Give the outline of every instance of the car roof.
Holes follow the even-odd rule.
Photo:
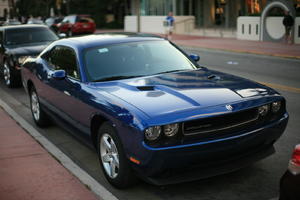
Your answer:
[[[115,32],[111,33],[106,33],[96,34],[85,36],[68,38],[60,40],[55,43],[57,45],[66,45],[70,46],[74,48],[81,49],[91,48],[104,45],[110,45],[124,43],[132,42],[151,41],[161,41],[166,40],[156,35],[152,34],[148,34],[130,33],[123,32],[117,33],[118,32]]]
[[[17,29],[32,28],[38,27],[49,28],[45,25],[33,24],[25,24],[23,25],[16,25],[4,26],[0,27],[0,30]]]

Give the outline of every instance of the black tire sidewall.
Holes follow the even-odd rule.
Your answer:
[[[3,63],[2,74],[3,72],[3,79],[5,83],[6,86],[10,88],[18,87],[22,84],[18,83],[21,81],[21,77],[18,77],[17,70],[12,67],[7,60]],[[7,65],[8,69],[9,67],[10,77],[10,84],[6,84],[6,83],[4,79],[4,65]]]
[[[72,37],[73,35],[73,33],[71,29],[69,29],[68,32],[68,37]]]

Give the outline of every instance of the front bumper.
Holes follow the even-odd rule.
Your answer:
[[[147,159],[143,160],[141,165],[133,165],[139,176],[148,182],[157,185],[164,185],[200,179],[214,176],[234,171],[244,167],[254,162],[262,159],[270,155],[275,152],[273,145],[276,140],[282,135],[286,127],[288,120],[288,115],[286,112],[281,119],[273,123],[252,131],[244,133],[234,137],[220,139],[169,148],[155,149],[148,147],[144,144]]]

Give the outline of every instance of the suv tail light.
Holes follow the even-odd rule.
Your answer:
[[[295,148],[293,153],[292,156],[291,160],[290,160],[288,168],[291,173],[295,175],[300,174],[300,144],[297,144]]]

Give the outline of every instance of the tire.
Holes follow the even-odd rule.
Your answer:
[[[33,119],[37,126],[42,127],[46,127],[50,125],[51,123],[51,121],[47,114],[43,111],[40,104],[38,95],[35,89],[36,88],[31,88],[29,93],[30,101],[30,106]]]
[[[12,68],[6,60],[3,65],[3,76],[4,82],[7,87],[12,88],[18,87],[21,85],[20,81],[21,83],[20,77],[18,77],[16,70],[12,69]]]
[[[104,122],[98,131],[97,143],[97,147],[100,164],[104,174],[109,183],[116,187],[120,189],[127,188],[135,184],[137,179],[132,170],[128,160],[125,154],[121,143],[118,137],[114,128],[108,122]]]
[[[67,35],[69,36],[67,37],[72,37],[73,35],[73,33],[71,29],[69,29]]]

